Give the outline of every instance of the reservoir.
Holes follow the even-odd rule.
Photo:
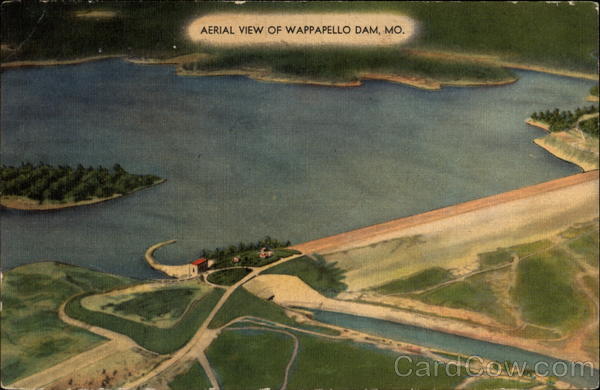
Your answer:
[[[1,163],[11,165],[23,162],[111,167],[117,162],[131,173],[154,174],[167,179],[166,183],[123,198],[101,204],[51,212],[23,212],[1,209],[1,257],[3,270],[38,261],[54,260],[139,278],[161,277],[143,262],[144,249],[157,242],[176,238],[178,242],[157,252],[158,260],[171,265],[195,259],[203,249],[256,240],[266,235],[298,243],[574,174],[579,168],[556,158],[531,142],[544,132],[523,122],[534,111],[558,108],[571,109],[587,104],[584,99],[594,82],[519,70],[519,82],[499,87],[445,88],[440,91],[426,91],[382,81],[371,81],[353,89],[257,82],[243,77],[180,77],[171,66],[138,66],[118,59],[67,66],[13,69],[3,71],[1,89]]]

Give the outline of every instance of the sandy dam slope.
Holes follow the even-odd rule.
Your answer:
[[[338,266],[346,271],[346,281],[350,291],[357,291],[383,284],[430,267],[439,266],[449,269],[458,274],[465,273],[477,266],[477,254],[527,242],[543,239],[564,230],[574,224],[590,220],[598,216],[598,170],[559,179],[480,199],[344,233],[294,246],[294,248],[305,253],[317,253],[325,255],[327,261],[338,261]]]

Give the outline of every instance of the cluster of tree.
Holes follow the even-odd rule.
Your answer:
[[[599,85],[597,84],[591,88],[590,91],[590,95],[598,97],[599,95]]]
[[[0,167],[0,194],[22,196],[42,202],[48,200],[61,202],[72,201],[78,202],[96,197],[100,198],[109,197],[115,194],[125,194],[137,189],[154,184],[161,178],[151,175],[134,175],[125,171],[119,164],[115,164],[111,170],[100,166],[96,168],[91,167],[85,168],[80,164],[75,168],[67,166],[53,166],[42,163],[35,165],[28,163],[23,163],[19,166],[4,166]]]
[[[581,108],[579,106],[574,112],[570,111],[561,111],[557,108],[552,111],[548,110],[544,111],[536,112],[531,115],[531,119],[549,124],[549,130],[552,132],[569,130],[575,126],[579,118],[584,115],[598,112],[598,107],[593,105]]]
[[[586,133],[596,137],[599,137],[599,117],[597,116],[592,118],[579,122],[579,129]]]
[[[219,261],[231,256],[244,252],[258,250],[265,247],[270,248],[277,248],[291,246],[291,241],[281,241],[267,236],[259,241],[249,243],[241,242],[237,245],[231,245],[226,248],[217,248],[213,250],[209,250],[203,249],[201,253],[201,257],[213,259]]]

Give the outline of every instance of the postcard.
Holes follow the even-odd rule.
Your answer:
[[[598,4],[594,2],[428,2],[28,1],[1,1],[0,149],[1,383],[7,389],[231,390],[597,389],[599,374],[599,229]]]

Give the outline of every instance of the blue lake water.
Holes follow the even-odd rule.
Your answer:
[[[111,166],[116,162],[132,173],[155,174],[168,179],[166,184],[100,205],[40,213],[1,210],[1,257],[3,269],[43,260],[55,260],[140,278],[159,277],[143,262],[143,253],[150,244],[174,238],[180,241],[157,252],[160,261],[178,264],[192,259],[202,249],[261,238],[265,235],[301,242],[577,173],[578,167],[559,160],[531,142],[544,133],[522,122],[532,111],[581,106],[593,82],[531,72],[518,72],[520,81],[508,86],[481,88],[449,88],[432,92],[375,80],[355,89],[264,83],[241,77],[179,77],[170,66],[139,66],[116,59],[79,65],[8,70],[1,74],[1,163],[18,165],[21,161]]]
[[[549,373],[555,373],[563,380],[582,388],[596,388],[598,383],[598,370],[592,370],[590,366],[577,366],[567,361],[561,360],[516,348],[491,342],[487,342],[413,326],[375,319],[325,311],[315,311],[314,319],[320,321],[392,339],[459,353],[469,356],[477,356],[503,363],[508,360],[517,363],[519,367],[526,367],[537,372],[542,375]],[[566,366],[566,376],[561,376],[564,371]]]

